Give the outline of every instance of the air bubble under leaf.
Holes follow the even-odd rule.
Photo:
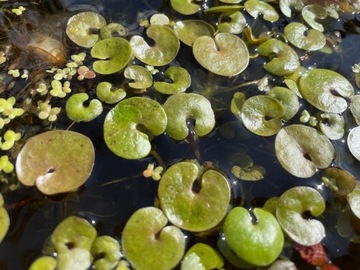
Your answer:
[[[261,44],[258,48],[259,54],[263,56],[268,56],[271,60],[264,65],[264,69],[276,75],[282,76],[293,73],[300,65],[299,58],[296,52],[287,44],[279,40],[275,39],[269,39]]]
[[[297,22],[291,22],[286,26],[284,30],[284,34],[291,44],[292,44],[298,48],[309,51],[314,51],[319,50],[324,47],[326,43],[326,39],[325,35],[321,32],[315,29],[309,29],[301,23]]]
[[[210,24],[202,20],[183,20],[175,23],[174,28],[174,30],[177,35],[182,42],[191,47],[196,38],[200,37],[201,36],[208,36],[212,37],[214,35],[215,31],[214,27]]]
[[[321,222],[312,218],[303,218],[303,213],[308,212],[315,217],[319,216],[325,211],[325,200],[318,191],[311,187],[300,186],[289,189],[283,193],[278,201],[276,212],[276,217],[283,230],[293,241],[299,244],[309,246],[319,243],[325,237],[325,228]]]
[[[312,105],[318,109],[325,112],[334,113],[341,113],[347,109],[348,104],[345,98],[351,98],[354,94],[354,89],[352,85],[345,77],[338,73],[334,71],[326,69],[312,69],[302,75],[299,82],[300,91],[303,97]]]
[[[335,154],[335,149],[327,137],[321,134],[315,129],[307,126],[294,124],[296,125],[286,126],[280,130],[276,136],[275,143],[275,147],[276,155],[283,168],[293,175],[302,178],[308,178],[315,174],[318,168],[327,168],[331,163]]]
[[[94,62],[93,65],[93,70],[98,73],[106,75],[115,73],[125,68],[130,61],[132,57],[132,51],[129,43],[126,39],[119,37],[112,37],[100,41],[95,44],[91,50],[91,56],[94,58],[101,59]]]
[[[189,15],[197,13],[200,9],[200,5],[198,4],[193,0],[171,0],[170,2],[173,9],[180,13],[184,15]]]
[[[158,191],[158,195],[161,207],[171,223],[185,230],[196,232],[209,230],[217,225],[224,217],[228,208],[230,200],[230,187],[227,178],[216,170],[210,169],[203,172],[201,167],[194,162],[188,161],[184,161],[175,164],[168,168],[160,180]]]
[[[175,59],[180,47],[180,42],[173,30],[166,26],[158,25],[152,25],[147,29],[146,33],[147,37],[153,40],[155,44],[151,46],[147,43],[143,37],[139,36],[133,36],[130,40],[130,44],[133,51],[135,57],[144,63],[148,65],[155,66],[162,66],[168,64]]]
[[[257,18],[261,13],[265,21],[273,22],[277,21],[279,18],[279,16],[275,8],[268,3],[264,1],[256,0],[247,0],[244,5],[245,9],[252,17]]]
[[[258,266],[264,266],[269,264],[276,260],[282,250],[284,242],[284,235],[275,217],[269,212],[260,208],[254,208],[253,213],[256,219],[256,223],[253,222],[253,218],[247,209],[240,207],[234,207],[228,214],[225,219],[223,230],[225,235],[226,241],[233,251],[241,258],[248,263]]]
[[[144,97],[133,97],[121,101],[112,109],[110,110],[105,119],[104,126],[104,139],[106,144],[112,152],[121,157],[128,159],[139,159],[148,155],[151,149],[150,139],[154,136],[162,134],[165,130],[167,122],[167,117],[164,110],[158,102]]]
[[[7,232],[9,228],[10,223],[10,219],[8,214],[5,208],[4,207],[4,202],[3,197],[0,193],[0,243],[1,243]]]
[[[93,99],[89,102],[87,106],[84,105],[84,101],[85,103],[89,98],[88,94],[84,93],[77,93],[75,94],[74,94],[67,100],[66,105],[66,113],[68,117],[72,120],[76,122],[88,122],[93,120],[97,117],[102,113],[103,109],[102,103],[98,100],[97,99]]]
[[[72,16],[69,20],[67,24],[66,33],[69,38],[75,43],[80,46],[87,48],[94,46],[96,42],[100,39],[99,34],[93,33],[94,29],[98,29],[99,30],[105,26],[106,22],[104,18],[99,14],[94,12],[88,11],[90,12],[84,12],[78,13]]]
[[[167,270],[172,269],[180,262],[185,250],[185,239],[184,235],[180,229],[174,226],[168,225],[167,227],[168,220],[160,209],[153,207],[145,207],[134,212],[127,222],[122,233],[121,245],[125,256],[135,270]]]
[[[218,33],[214,38],[207,36],[202,36],[196,39],[193,45],[193,53],[199,64],[208,70],[216,74],[224,76],[234,76],[240,73],[248,66],[249,60],[249,53],[246,44],[238,37],[229,33]]]
[[[285,112],[284,106],[276,99],[269,96],[260,95],[256,95],[246,100],[243,105],[241,111],[241,118],[243,123],[246,128],[255,134],[262,136],[271,136],[275,134],[280,130],[282,126],[281,117],[283,117]]]
[[[137,90],[145,90],[151,86],[153,82],[153,79],[151,74],[149,70],[144,67],[137,65],[132,65],[128,67],[127,67],[124,72],[124,77],[132,80],[129,84],[130,87]]]
[[[190,87],[191,83],[191,77],[188,71],[184,68],[177,66],[170,66],[165,72],[165,74],[164,74],[166,78],[171,80],[171,82],[165,82],[157,81],[154,83],[154,87],[156,91],[161,93],[164,94],[170,95],[178,93],[184,92]]]
[[[198,94],[194,93],[179,93],[169,97],[163,106],[165,111],[168,118],[166,130],[167,134],[172,138],[176,140],[182,140],[186,138],[189,133],[189,129],[187,125],[187,120],[191,118],[195,118],[194,132],[199,136],[204,136],[211,132],[215,125],[215,116],[210,103],[206,98]]]
[[[18,154],[16,162],[16,171],[19,181],[26,186],[31,186],[36,185],[39,190],[43,193],[49,195],[73,191],[79,187],[88,179],[93,167],[95,156],[94,146],[89,138],[77,132],[62,130],[52,130],[36,135],[29,139]]]
[[[319,30],[317,31],[323,32],[324,28],[322,24],[316,21],[316,19],[324,19],[327,17],[327,13],[326,9],[322,6],[314,4],[309,4],[311,5],[306,5],[301,11],[302,18],[314,29]]]
[[[351,153],[356,159],[360,161],[360,126],[359,126],[352,129],[351,130],[348,135],[347,142],[347,144]]]

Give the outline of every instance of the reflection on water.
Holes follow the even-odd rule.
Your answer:
[[[71,129],[79,131],[91,138],[96,148],[96,163],[91,177],[79,191],[73,194],[49,198],[40,194],[33,188],[20,189],[12,193],[4,194],[11,217],[11,228],[8,235],[0,246],[0,269],[26,269],[39,255],[46,239],[61,220],[72,214],[83,216],[94,223],[100,235],[107,234],[119,237],[125,222],[135,210],[145,206],[153,205],[157,190],[157,182],[143,178],[141,174],[149,162],[157,162],[151,157],[141,160],[131,161],[116,157],[106,146],[102,139],[102,117],[90,124],[75,124]],[[203,94],[210,99],[216,112],[217,128],[212,134],[199,140],[199,148],[202,161],[210,161],[225,172],[233,185],[234,204],[243,200],[247,206],[261,206],[267,197],[278,196],[291,187],[299,185],[308,185],[318,189],[330,205],[332,199],[330,191],[322,186],[319,175],[316,175],[310,179],[299,179],[285,172],[275,157],[274,148],[274,137],[267,138],[254,136],[245,129],[229,110],[229,103],[237,85],[245,81],[258,79],[267,74],[259,67],[264,59],[260,58],[251,62],[250,67],[233,81],[227,78],[222,78],[197,70],[199,66],[195,63],[190,49],[183,46],[177,60],[179,65],[189,67],[194,73],[192,91]],[[46,13],[73,12],[84,10],[92,10],[103,14],[108,20],[122,23],[136,32],[138,17],[146,17],[154,11],[162,9],[165,1],[93,0],[48,0],[39,4],[39,10]],[[335,70],[349,78],[353,76],[351,65],[360,62],[360,54],[358,50],[360,43],[359,32],[360,22],[354,15],[345,26],[349,28],[350,32],[340,23],[334,25],[334,30],[339,31],[342,36],[341,51],[328,56],[320,53],[305,60],[302,64],[306,66],[327,68]],[[338,236],[336,230],[336,216],[330,211],[323,217],[327,227],[327,237],[324,242],[330,255],[335,260],[341,262],[359,246],[349,244],[348,240]],[[176,142],[163,135],[154,139],[154,144],[158,153],[166,164],[170,165],[180,160],[197,158],[190,143]],[[234,156],[240,152],[248,154],[252,158],[254,163],[265,167],[266,173],[264,180],[257,182],[238,181],[231,174]],[[359,178],[360,174],[359,162],[352,158],[344,142],[335,142],[337,154],[334,164],[340,166]],[[255,86],[250,85],[240,89],[249,95],[257,90]],[[353,125],[350,115],[346,115],[347,125]],[[115,183],[108,185],[104,185],[111,181]],[[352,126],[346,126],[347,131]],[[231,92],[225,92],[230,88]]]

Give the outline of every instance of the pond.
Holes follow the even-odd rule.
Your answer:
[[[219,1],[143,0],[135,1],[113,0],[36,0],[30,1],[1,1],[0,86],[0,269],[42,269],[41,262],[51,269],[360,269],[360,147],[359,143],[360,107],[359,99],[360,75],[360,5],[358,1],[293,1],[227,0]]]

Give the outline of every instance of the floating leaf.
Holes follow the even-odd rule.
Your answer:
[[[203,172],[199,165],[193,162],[187,161],[183,161],[175,164],[168,168],[160,180],[158,191],[158,195],[161,207],[171,223],[185,230],[196,232],[209,230],[217,225],[224,217],[228,208],[230,200],[230,187],[228,182],[224,175],[217,171],[210,169]]]
[[[173,30],[166,26],[158,25],[152,25],[147,29],[146,33],[147,37],[153,40],[155,44],[152,46],[148,45],[144,38],[140,36],[133,36],[130,40],[130,44],[133,51],[135,57],[144,63],[148,65],[155,66],[162,66],[168,64],[175,59],[180,47],[180,42]]]
[[[239,5],[219,5],[217,6],[210,7],[205,11],[208,13],[227,13],[239,11],[243,9],[243,6]]]
[[[227,243],[236,254],[245,261],[256,266],[264,266],[270,264],[278,257],[282,250],[284,242],[284,235],[275,217],[269,212],[260,208],[254,208],[253,211],[256,221],[254,221],[252,216],[247,209],[240,207],[235,207],[230,211],[226,217],[223,228],[226,240]]]
[[[282,118],[285,120],[289,120],[295,116],[299,109],[300,105],[298,99],[298,98],[295,93],[287,88],[277,86],[279,87],[274,87],[267,92],[268,95],[280,101],[284,108],[285,112]]]
[[[74,216],[70,216],[57,225],[51,236],[50,240],[57,255],[57,269],[86,269],[90,267],[92,262],[90,251],[93,242],[96,237],[97,233],[94,227],[86,220],[82,218]]]
[[[291,22],[285,27],[284,32],[285,37],[289,40],[289,42],[298,48],[309,51],[314,51],[319,50],[324,47],[326,43],[326,39],[325,35],[321,32],[315,29],[311,29],[309,30],[306,26],[301,23],[297,22]]]
[[[199,265],[203,267],[204,270],[209,269],[220,269],[224,266],[224,261],[220,254],[210,246],[206,244],[202,243],[197,243],[191,247],[186,253],[182,262],[181,269],[183,270],[198,269],[200,268],[189,268],[189,261],[194,261],[194,259],[196,260]]]
[[[302,178],[308,178],[315,174],[318,168],[327,168],[331,163],[335,154],[335,149],[327,137],[318,133],[316,129],[302,125],[291,125],[283,128],[277,134],[275,141],[275,147],[276,155],[283,168],[293,175]]]
[[[50,256],[42,256],[37,259],[30,265],[29,270],[55,270],[57,265],[57,262],[55,258]]]
[[[321,222],[312,218],[304,218],[303,214],[308,211],[312,216],[316,217],[322,214],[325,209],[325,203],[324,199],[318,191],[313,188],[304,186],[296,186],[284,192],[279,199],[276,211],[276,217],[283,230],[292,240],[299,244],[309,246],[320,242],[325,235],[325,228]]]
[[[323,171],[322,176],[327,178],[335,182],[337,189],[334,193],[335,193],[336,197],[342,199],[348,195],[349,193],[353,191],[356,185],[356,179],[353,175],[346,171],[339,168],[335,168],[331,167],[332,168],[327,168]]]
[[[104,126],[104,139],[106,144],[113,153],[121,157],[128,159],[139,159],[148,155],[151,149],[150,139],[155,135],[156,136],[162,134],[165,130],[167,122],[167,117],[164,110],[159,103],[149,98],[141,97],[134,97],[120,101],[113,109],[110,110],[105,119]]]
[[[201,36],[208,36],[212,37],[214,35],[215,31],[214,27],[210,24],[202,20],[183,20],[175,23],[174,27],[173,27],[175,32],[179,38],[182,42],[191,47],[196,38],[200,37]]]
[[[136,65],[131,65],[125,69],[124,74],[125,78],[130,79],[134,80],[133,81],[129,83],[129,86],[134,89],[141,90],[145,90],[151,86],[153,82],[153,79],[151,74],[149,70],[142,66]]]
[[[231,104],[230,108],[232,113],[238,118],[241,119],[241,111],[244,103],[246,99],[246,97],[244,93],[240,92],[236,92],[233,96],[232,101],[231,99]]]
[[[135,211],[127,222],[123,230],[121,243],[125,257],[136,270],[168,270],[173,268],[180,262],[185,250],[185,240],[184,235],[180,229],[174,226],[166,226],[168,220],[160,209],[153,207],[146,207]]]
[[[312,105],[320,110],[331,113],[340,113],[346,110],[348,106],[347,102],[344,98],[350,98],[354,95],[354,91],[353,87],[349,81],[344,77],[340,74],[334,71],[326,69],[312,69],[302,75],[299,82],[300,91],[303,97]]]
[[[265,21],[274,22],[278,20],[279,16],[277,12],[274,7],[273,7],[268,3],[263,1],[257,0],[247,0],[244,5],[245,9],[250,15],[256,19],[259,15],[260,14],[262,14]]]
[[[94,146],[89,138],[77,132],[62,130],[54,130],[39,134],[29,139],[19,153],[16,162],[16,171],[19,181],[26,186],[31,186],[36,185],[39,190],[44,194],[49,195],[73,191],[79,187],[88,179],[93,167],[95,156]]]
[[[171,5],[173,9],[180,13],[184,15],[189,15],[197,13],[200,9],[200,5],[199,4],[195,4],[193,0],[170,0]]]
[[[354,95],[351,100],[350,105],[350,109],[354,119],[357,125],[360,125],[360,95]]]
[[[170,25],[170,20],[168,16],[164,14],[155,14],[151,16],[150,21],[150,25]]]
[[[348,193],[347,199],[349,203],[351,210],[358,219],[360,219],[360,188],[358,187],[357,186],[349,195]]]
[[[247,24],[246,20],[243,14],[239,11],[235,11],[235,12],[228,13],[223,16],[220,17],[219,22],[217,27],[219,32],[225,32],[235,34],[240,34],[246,26]]]
[[[101,59],[103,60],[98,60],[93,63],[93,70],[98,73],[106,75],[115,73],[125,68],[125,67],[130,61],[132,57],[132,51],[129,43],[126,39],[119,37],[112,37],[100,41],[95,44],[91,50],[91,56],[94,58]]]
[[[291,9],[293,6],[295,10],[299,11],[304,7],[304,3],[302,1],[294,0],[279,0],[279,6],[282,13],[286,16],[290,18],[292,13]]]
[[[241,114],[241,118],[243,123],[246,128],[255,134],[262,136],[271,136],[277,133],[282,127],[282,123],[280,118],[284,116],[285,110],[282,104],[276,99],[269,96],[261,95],[257,95],[252,97],[251,97],[245,101],[242,107]]]
[[[328,113],[324,113],[320,115],[323,120],[326,120],[323,122],[319,123],[319,127],[322,132],[330,139],[333,140],[337,140],[342,138],[344,134],[345,122],[344,116],[337,114]]]
[[[186,138],[189,133],[189,129],[187,125],[187,120],[191,118],[195,118],[194,132],[199,136],[204,136],[211,132],[215,125],[215,116],[210,103],[206,98],[198,94],[192,93],[179,93],[169,97],[163,106],[164,109],[168,118],[166,130],[167,134],[172,138],[176,140],[182,140]]]
[[[316,23],[316,19],[324,19],[327,17],[327,13],[326,9],[322,6],[314,4],[309,4],[302,8],[301,12],[302,18],[313,28],[323,33],[324,29],[323,25],[317,22]]]
[[[100,14],[93,12],[90,11],[78,13],[72,16],[68,21],[66,29],[66,33],[69,38],[76,44],[82,47],[89,48],[95,45],[95,44],[100,38],[98,34],[94,33],[94,29],[99,29],[103,28],[106,24],[105,20]]]
[[[347,140],[347,144],[351,153],[356,159],[360,161],[360,126],[359,126],[352,129],[351,130],[348,135]]]
[[[0,243],[1,243],[5,236],[9,228],[10,223],[10,219],[8,214],[5,208],[4,207],[4,202],[3,197],[0,193]]]
[[[96,90],[96,96],[103,102],[109,104],[113,104],[118,103],[118,102],[126,97],[126,90],[121,87],[114,87],[113,89],[113,84],[108,82],[101,82],[97,85]]]
[[[243,0],[221,0],[219,1],[225,3],[230,4],[237,4],[241,2]]]
[[[98,100],[97,99],[93,99],[89,102],[87,106],[84,105],[84,101],[85,103],[89,98],[88,94],[86,93],[77,93],[75,94],[74,94],[67,100],[66,105],[66,113],[68,117],[72,120],[76,122],[88,122],[93,120],[97,117],[102,113],[103,109],[102,103]]]
[[[104,39],[114,37],[112,36],[117,35],[124,36],[125,35],[127,31],[125,27],[122,25],[118,23],[110,23],[100,29],[100,35],[101,39]]]
[[[240,73],[248,66],[249,60],[249,53],[246,44],[238,37],[229,33],[218,33],[214,38],[207,36],[202,36],[196,39],[193,44],[193,53],[199,64],[208,70],[216,74],[224,76],[234,76]]]
[[[103,235],[96,238],[93,243],[91,247],[91,252],[92,256],[96,259],[94,263],[95,269],[104,270],[110,269],[114,269],[118,263],[121,258],[120,246],[117,240],[107,235]]]
[[[165,72],[165,74],[164,74],[166,78],[171,80],[171,82],[169,82],[163,81],[165,82],[158,81],[154,83],[154,86],[155,90],[163,94],[171,95],[174,94],[184,92],[190,87],[191,83],[191,77],[188,71],[184,68],[177,66],[170,66]]]
[[[300,65],[299,59],[297,53],[287,44],[279,40],[275,39],[269,39],[263,43],[258,47],[258,51],[260,55],[269,57],[270,61],[264,65],[264,69],[276,75],[282,76],[293,73]]]

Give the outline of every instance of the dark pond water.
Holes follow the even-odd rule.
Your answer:
[[[124,225],[133,212],[141,207],[153,205],[157,191],[157,183],[140,175],[149,162],[157,162],[152,156],[141,160],[131,161],[116,157],[106,146],[102,138],[102,128],[104,115],[90,124],[74,124],[71,129],[78,131],[90,137],[96,148],[96,162],[90,179],[77,192],[61,196],[47,197],[41,194],[34,188],[20,188],[12,192],[7,192],[3,194],[11,220],[10,230],[0,246],[0,269],[17,270],[26,269],[40,254],[46,240],[58,223],[72,214],[84,217],[94,223],[99,235],[106,234],[119,238]],[[216,128],[209,136],[199,139],[198,145],[193,145],[186,142],[176,142],[165,135],[155,138],[153,142],[154,147],[167,166],[181,160],[197,158],[194,147],[198,147],[200,163],[209,161],[226,173],[232,183],[233,199],[234,205],[244,199],[246,207],[262,206],[266,199],[273,196],[278,196],[292,186],[307,185],[318,189],[327,200],[328,208],[332,208],[332,196],[330,190],[322,186],[319,175],[306,179],[299,179],[286,172],[277,161],[274,148],[274,137],[266,138],[253,135],[243,127],[230,111],[229,106],[233,94],[237,89],[223,93],[226,89],[243,82],[261,78],[266,74],[262,67],[264,60],[260,58],[252,60],[248,69],[235,78],[222,78],[209,74],[196,63],[189,49],[182,46],[176,61],[192,72],[193,83],[190,91],[201,93],[210,99],[215,110],[216,118]],[[157,11],[182,18],[170,9],[167,1],[138,1],[108,0],[102,1],[78,0],[44,1],[37,6],[41,12],[51,14],[71,14],[78,11],[91,10],[101,13],[107,20],[122,23],[134,32],[138,31],[137,25],[139,17],[147,17]],[[318,53],[313,54],[301,65],[333,69],[342,74],[354,82],[351,66],[360,62],[360,17],[350,14],[347,18],[334,22],[332,27],[342,35],[341,52],[329,55]],[[360,245],[352,243],[347,239],[339,236],[336,229],[337,216],[329,209],[322,219],[326,226],[327,236],[323,242],[331,259],[342,269],[360,269]],[[231,173],[234,157],[239,153],[248,153],[256,164],[263,166],[266,170],[266,179],[256,182],[239,182]],[[350,154],[345,141],[334,142],[337,150],[337,157],[334,164],[345,169],[360,179],[360,163],[355,160],[350,164],[345,157]],[[300,260],[295,252],[289,251],[290,258],[298,263],[299,269],[316,269]],[[274,25],[264,24],[269,30],[275,26],[281,30],[288,21],[282,20]],[[248,86],[240,89],[250,95],[256,91],[256,87]],[[347,131],[352,123],[351,116],[347,115]],[[71,123],[64,119],[60,126],[66,127]],[[210,1],[202,1],[206,4],[211,5]],[[162,97],[152,96],[158,99]]]

